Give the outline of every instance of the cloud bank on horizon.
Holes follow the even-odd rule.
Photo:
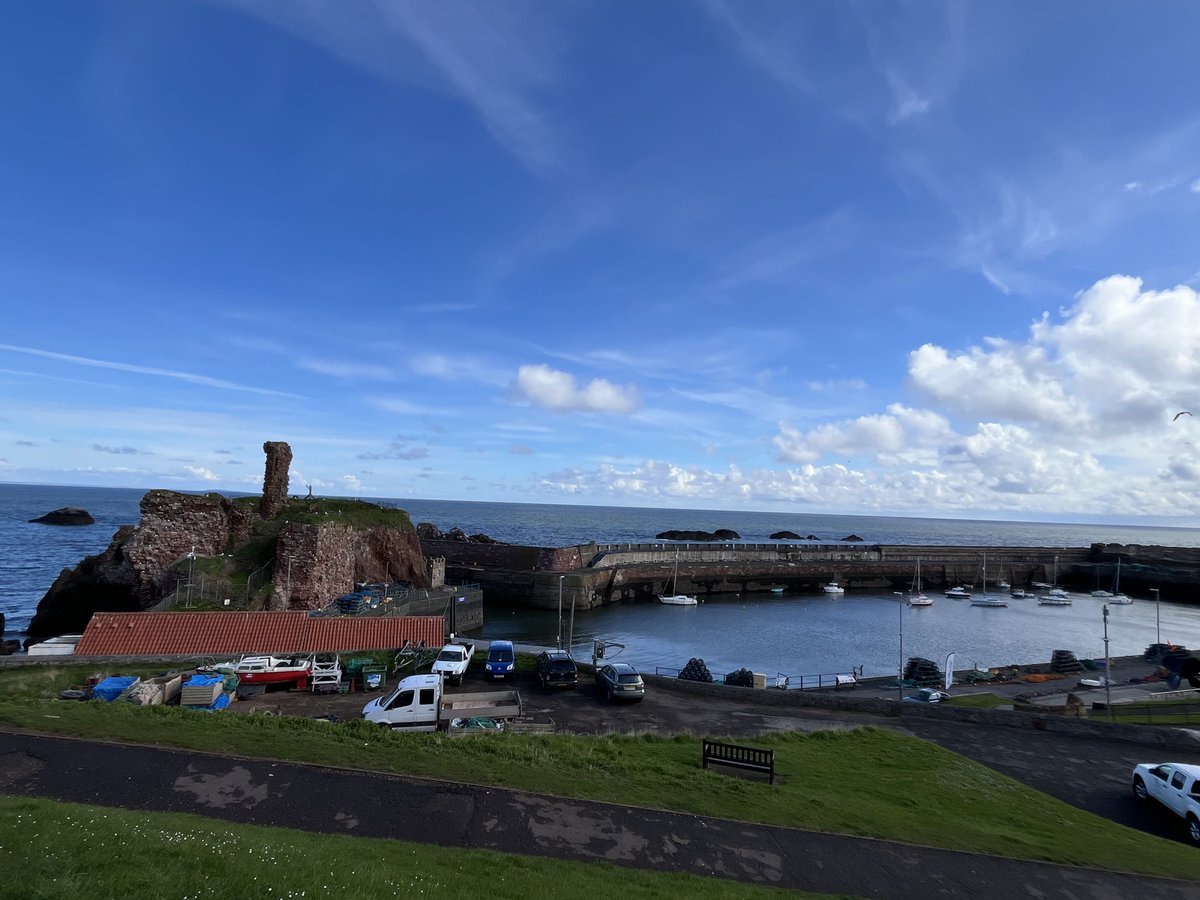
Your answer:
[[[0,481],[256,490],[264,439],[289,440],[296,456],[293,485],[341,495],[1200,524],[1200,420],[1177,414],[1200,405],[1200,120],[1191,97],[1190,46],[1200,8],[1096,8],[1075,1],[1038,11],[950,2],[907,7],[667,2],[634,8],[588,3],[294,2],[203,0],[152,7],[49,2],[22,6],[2,48],[22,89],[0,96],[6,120],[26,123],[4,146],[0,288],[7,300],[0,342]]]

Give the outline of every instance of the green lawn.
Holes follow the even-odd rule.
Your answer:
[[[0,896],[16,890],[24,900],[76,900],[80,898],[246,898],[356,897],[361,898],[473,895],[524,900],[553,894],[560,897],[743,898],[798,896],[791,892],[690,875],[629,870],[604,863],[584,863],[339,835],[318,835],[286,829],[232,824],[191,815],[138,812],[0,795]]]
[[[349,761],[364,768],[789,826],[907,841],[941,847],[1190,878],[1198,872],[1195,850],[1112,823],[1038,792],[977,763],[922,740],[877,728],[810,734],[778,733],[751,740],[754,745],[773,748],[785,783],[775,786],[701,770],[696,738],[506,734],[474,738],[455,738],[434,734],[395,734],[360,721],[331,725],[306,719],[201,713],[179,708],[31,700],[69,684],[68,670],[0,672],[0,723],[48,732],[343,766]]]

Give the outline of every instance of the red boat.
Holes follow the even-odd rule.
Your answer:
[[[241,659],[231,670],[243,685],[293,683],[295,688],[301,690],[307,688],[312,669],[312,660],[303,658],[285,658],[270,656],[248,656]]]

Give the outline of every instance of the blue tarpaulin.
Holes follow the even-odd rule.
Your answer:
[[[109,676],[93,687],[93,697],[109,702],[113,701],[127,688],[141,680],[135,676]]]
[[[185,683],[187,686],[200,687],[225,682],[225,676],[220,674],[214,675],[209,675],[197,674],[188,679]]]

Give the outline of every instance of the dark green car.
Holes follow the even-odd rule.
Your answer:
[[[645,685],[641,676],[633,666],[625,663],[611,663],[598,668],[596,672],[596,683],[599,696],[609,701],[620,700],[640,701],[645,696]]]

